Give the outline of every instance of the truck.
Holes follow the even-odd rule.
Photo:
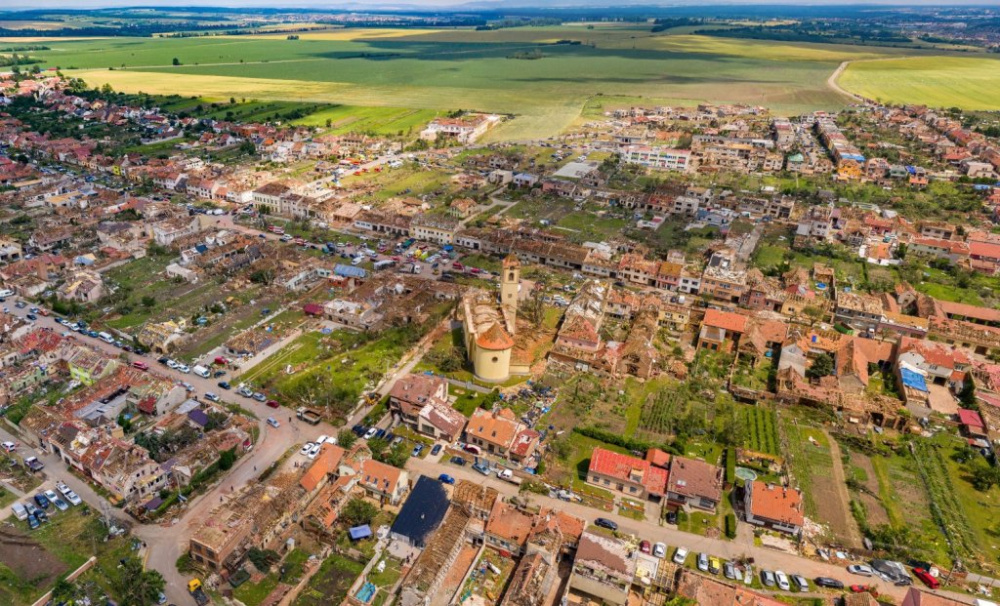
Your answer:
[[[510,469],[504,469],[497,472],[497,477],[502,480],[506,481],[515,485],[520,486],[522,482],[521,478],[513,473]]]
[[[320,413],[312,409],[305,407],[299,407],[296,411],[297,418],[313,425],[319,424],[321,420],[321,416]]]
[[[189,593],[195,600],[198,606],[204,606],[210,602],[209,598],[205,593],[202,587],[202,583],[199,579],[195,578],[188,581],[188,589]]]

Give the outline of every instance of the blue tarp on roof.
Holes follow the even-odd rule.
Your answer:
[[[372,536],[372,532],[369,525],[364,525],[360,526],[349,528],[349,535],[352,540],[358,540],[370,537]]]
[[[916,174],[916,170],[915,166],[909,165],[908,164],[905,168],[909,174],[914,175]]]
[[[341,264],[337,264],[334,270],[334,274],[339,276],[353,278],[362,278],[366,277],[367,273],[365,269],[359,267]]]
[[[195,246],[195,248],[198,252],[198,253],[203,254],[207,252],[208,251],[208,247],[204,244],[199,244]]]
[[[206,426],[209,420],[207,414],[203,410],[197,409],[189,412],[188,416],[191,421],[202,427]]]
[[[907,368],[901,368],[901,376],[904,386],[924,392],[928,392],[927,384],[923,375]]]

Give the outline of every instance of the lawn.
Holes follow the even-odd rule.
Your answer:
[[[491,138],[516,139],[557,134],[575,122],[590,99],[607,93],[643,99],[648,105],[689,105],[697,101],[754,103],[785,110],[841,107],[846,99],[828,87],[825,81],[841,61],[901,55],[900,49],[837,45],[780,43],[649,32],[649,26],[623,26],[599,30],[577,25],[480,31],[465,30],[397,32],[386,36],[385,30],[304,34],[292,42],[276,36],[71,40],[47,42],[52,50],[35,53],[48,66],[57,66],[92,85],[110,84],[118,91],[192,95],[212,100],[243,99],[363,107],[392,107],[388,115],[368,115],[360,111],[333,109],[311,114],[306,121],[357,122],[362,129],[386,132],[408,131],[440,111],[463,108],[517,115],[517,119],[500,127]],[[542,58],[529,61],[516,58],[528,52],[541,52]],[[581,44],[554,44],[568,38]]]
[[[296,548],[286,556],[284,560],[270,571],[260,582],[255,584],[245,583],[234,590],[233,595],[247,606],[258,606],[277,587],[279,583],[283,583],[294,586],[301,577],[304,571],[304,564],[311,555],[300,549]],[[283,579],[279,571],[282,567],[286,568]]]
[[[346,596],[353,582],[364,568],[364,564],[360,563],[337,554],[333,554],[324,561],[320,568],[310,579],[307,585],[294,602],[294,606],[325,606],[329,604],[339,604]]]
[[[972,57],[929,57],[925,56],[850,63],[837,82],[848,91],[886,103],[899,104],[923,104],[935,107],[959,107],[966,110],[995,110],[1000,108],[1000,63],[997,59],[980,56]]]

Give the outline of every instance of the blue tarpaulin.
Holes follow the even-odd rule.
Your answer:
[[[924,392],[928,392],[927,384],[923,375],[907,368],[901,368],[901,376],[904,386]]]
[[[372,532],[369,525],[364,525],[360,526],[349,528],[349,535],[352,540],[358,540],[370,537],[372,536]]]
[[[362,278],[366,277],[366,270],[362,268],[354,266],[339,264],[337,264],[334,269],[334,273],[339,276],[353,278]]]

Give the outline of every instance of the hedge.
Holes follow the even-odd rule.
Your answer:
[[[630,438],[605,430],[594,427],[574,427],[572,431],[581,435],[624,448],[633,451],[645,451],[651,448],[659,448],[672,454],[682,454],[676,452],[677,448],[671,445],[651,443],[646,441],[634,438]]]
[[[724,524],[725,528],[725,534],[727,538],[732,539],[736,539],[736,528],[737,522],[736,517],[734,513],[730,513],[726,515]]]
[[[731,447],[726,450],[725,465],[725,479],[728,484],[733,484],[736,479],[735,470],[736,472],[736,453],[735,448]]]

